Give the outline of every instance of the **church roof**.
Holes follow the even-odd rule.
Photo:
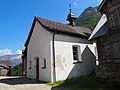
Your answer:
[[[39,17],[35,17],[34,21],[32,26],[27,40],[25,44],[26,47],[27,45],[28,44],[31,37],[31,35],[33,31],[34,26],[36,21],[38,21],[40,25],[48,31],[58,33],[69,35],[77,37],[88,38],[92,31],[89,29],[76,26],[74,27],[70,25],[68,25],[61,23],[50,20],[44,19]]]
[[[92,30],[80,27],[78,29],[78,26],[73,27],[70,25],[68,25],[61,23],[49,20],[38,17],[35,18],[37,18],[39,23],[48,30],[50,31],[54,31],[63,33],[67,33],[72,35],[73,34],[84,36],[88,37],[89,36],[85,34],[87,33],[90,34],[91,32],[90,31]]]

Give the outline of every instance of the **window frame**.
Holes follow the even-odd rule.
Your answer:
[[[80,50],[80,46],[79,45],[74,45],[72,46],[72,54],[73,55],[72,58],[73,58],[73,63],[75,64],[75,63],[82,63],[82,59],[81,59],[81,52],[80,51],[82,51]],[[77,49],[75,50],[75,48]],[[75,53],[77,54],[75,55]],[[76,56],[76,57],[75,57]],[[75,59],[76,58],[76,59]]]
[[[29,69],[33,68],[32,67],[32,61],[30,59],[29,64]]]
[[[42,69],[46,69],[46,59],[44,57],[42,60],[43,64]]]

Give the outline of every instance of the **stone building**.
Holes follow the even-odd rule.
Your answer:
[[[11,61],[9,60],[0,60],[0,76],[3,75],[1,76],[6,75],[4,76],[8,75],[11,75]]]

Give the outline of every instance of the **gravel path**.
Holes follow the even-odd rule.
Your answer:
[[[0,77],[0,90],[53,90],[52,87],[48,86],[44,83],[40,82],[38,82],[35,80],[30,80],[23,77]]]

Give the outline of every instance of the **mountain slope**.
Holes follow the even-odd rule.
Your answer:
[[[11,75],[14,76],[21,76],[22,74],[22,64],[17,64],[19,65],[14,66],[11,71],[12,71]]]
[[[94,29],[101,17],[102,16],[97,10],[98,7],[89,7],[87,8],[86,8],[82,14],[77,18],[75,22],[77,27],[78,26],[79,26],[91,29],[92,31]]]
[[[14,55],[8,55],[0,56],[0,60],[11,60],[12,67],[17,65],[21,63],[22,63],[21,56],[21,54],[16,54]]]

